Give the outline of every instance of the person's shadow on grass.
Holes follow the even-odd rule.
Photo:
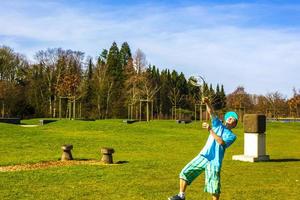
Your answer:
[[[284,158],[282,159],[270,159],[269,162],[299,162],[300,160],[300,159],[296,158]]]

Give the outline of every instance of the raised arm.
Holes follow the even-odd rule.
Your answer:
[[[208,114],[209,112],[210,118],[212,118],[216,116],[214,111],[210,103],[208,98],[206,97],[204,98],[203,99],[204,104],[205,103]]]

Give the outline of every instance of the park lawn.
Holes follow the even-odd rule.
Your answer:
[[[157,200],[164,199],[178,192],[178,174],[188,161],[198,154],[205,142],[209,133],[202,129],[199,122],[188,124],[178,124],[173,121],[156,121],[135,123],[130,125],[118,120],[78,121],[63,120],[38,127],[26,128],[15,125],[0,123],[0,166],[42,162],[43,161],[55,161],[59,159],[62,153],[60,148],[62,144],[73,144],[74,148],[72,152],[75,159],[101,159],[100,147],[111,147],[115,148],[114,161],[127,161],[123,164],[117,165],[88,165],[66,166],[27,171],[5,172],[0,172],[0,199],[94,199],[109,200],[114,199],[137,200],[150,199]],[[274,123],[267,123],[267,151],[271,158],[271,162],[249,163],[231,160],[232,155],[243,153],[243,130],[241,125],[234,131],[238,137],[237,141],[226,151],[221,175],[222,179],[222,199],[299,199],[300,173],[300,123]],[[187,199],[197,200],[210,199],[210,195],[203,192],[204,175],[202,174],[187,190]],[[26,124],[38,124],[38,119],[21,121]]]

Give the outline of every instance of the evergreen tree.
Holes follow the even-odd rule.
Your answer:
[[[225,108],[226,106],[227,99],[226,96],[224,89],[224,87],[225,86],[221,85],[220,98],[221,100],[222,108]]]
[[[172,85],[171,82],[171,74],[169,70],[167,69],[161,71],[160,80],[160,87],[161,85],[160,92],[160,108],[159,106],[160,113],[162,116],[160,117],[167,118],[170,116],[171,116],[171,111],[172,105],[169,98],[167,94],[170,92],[170,89]]]
[[[107,75],[108,79],[107,86],[108,84],[107,91],[107,106],[106,111],[107,117],[125,117],[127,113],[126,110],[125,102],[124,81],[125,83],[124,76],[124,71],[121,64],[120,59],[120,53],[117,45],[114,41],[109,51],[107,58]]]
[[[207,83],[204,83],[204,85],[200,87],[204,87],[202,88],[201,89],[203,93],[201,96],[203,97],[201,98],[206,97],[210,97],[210,93]]]
[[[212,101],[212,105],[216,111],[217,110],[222,109],[222,104],[220,91],[219,84],[217,84],[216,91],[214,97]]]
[[[183,73],[181,72],[178,77],[177,84],[176,84],[178,89],[179,89],[181,97],[182,95],[181,107],[184,108],[188,108],[187,98],[188,92],[189,94],[188,85],[186,79]]]
[[[130,48],[127,42],[124,42],[121,47],[120,54],[120,63],[123,69],[128,65],[129,60],[132,60],[132,56]]]
[[[84,117],[87,118],[91,118],[95,117],[93,115],[94,106],[93,102],[94,98],[93,78],[93,73],[94,69],[91,57],[88,62],[87,77],[86,75],[85,86],[85,93],[83,99],[84,106],[85,108]]]
[[[213,88],[212,84],[210,84],[209,91],[209,96],[213,99],[215,95],[215,92]]]

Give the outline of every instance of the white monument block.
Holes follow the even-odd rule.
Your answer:
[[[235,155],[231,158],[234,160],[237,160],[249,162],[265,161],[269,160],[269,155],[266,155],[266,134],[261,130],[265,131],[265,118],[260,115],[245,115],[244,120],[244,129],[247,130],[253,130],[257,132],[246,133],[248,132],[244,132],[244,154],[242,155]]]

